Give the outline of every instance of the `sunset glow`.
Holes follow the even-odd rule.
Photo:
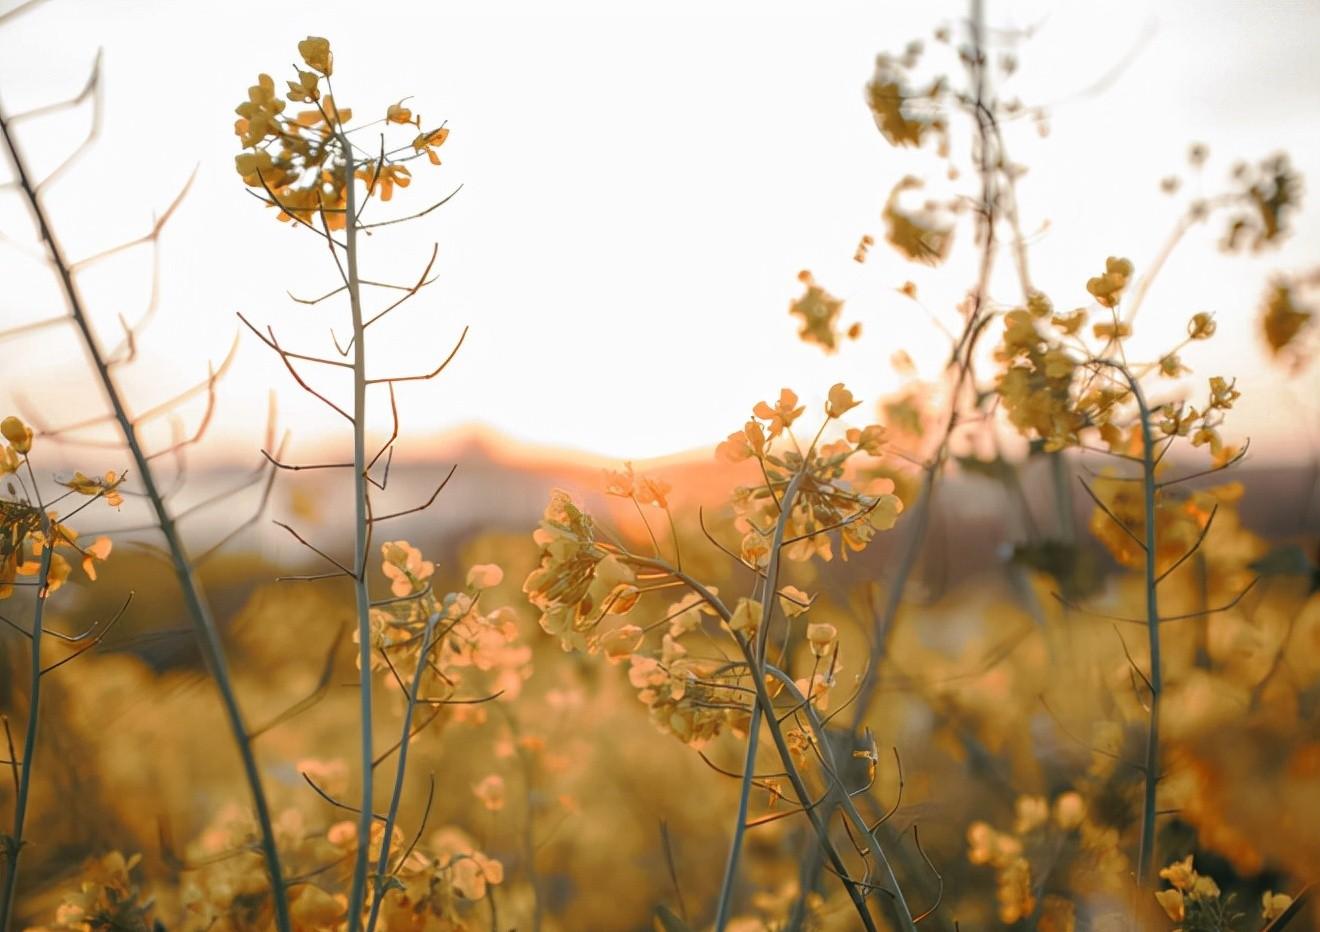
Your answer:
[[[408,203],[420,204],[463,189],[407,237],[379,234],[363,251],[372,277],[412,282],[438,243],[437,281],[407,316],[382,326],[392,366],[425,368],[448,352],[464,325],[472,328],[447,380],[400,393],[400,411],[415,433],[408,454],[424,455],[424,437],[478,422],[518,439],[621,458],[656,456],[710,446],[745,415],[749,398],[774,394],[786,376],[814,404],[838,380],[873,398],[899,387],[888,358],[903,347],[931,380],[944,364],[948,343],[926,314],[895,291],[913,279],[926,309],[949,326],[976,256],[965,232],[938,273],[911,269],[881,243],[864,267],[850,259],[859,237],[880,232],[879,212],[891,186],[918,163],[878,140],[861,94],[876,50],[960,19],[962,7],[870,3],[711,5],[523,4],[422,5],[405,19],[362,17],[354,5],[324,2],[311,9],[125,2],[34,10],[0,38],[5,103],[12,111],[80,87],[100,45],[107,91],[101,140],[48,196],[72,255],[87,255],[144,232],[197,168],[196,178],[163,239],[160,317],[144,338],[133,385],[185,385],[226,353],[243,314],[308,352],[331,352],[330,321],[343,333],[343,304],[299,307],[284,296],[321,294],[335,285],[333,266],[317,275],[317,244],[285,227],[257,222],[258,202],[230,196],[235,144],[227,119],[241,90],[307,31],[336,32],[355,110],[375,113],[410,91],[452,129],[441,170],[418,177]],[[1303,38],[1320,28],[1320,13],[1300,3],[1262,9],[1256,28],[1229,41],[1234,4],[1136,4],[1004,4],[1001,25],[1032,30],[1016,44],[1021,67],[1000,92],[1051,106],[1050,135],[1041,140],[1028,119],[1009,127],[1013,157],[1032,167],[1019,186],[1036,282],[1061,305],[1086,302],[1082,282],[1104,255],[1130,255],[1142,274],[1171,231],[1182,203],[1159,194],[1159,179],[1180,172],[1191,190],[1217,187],[1234,161],[1288,150],[1303,176],[1320,175],[1320,67]],[[1269,370],[1255,328],[1262,275],[1303,265],[1320,244],[1320,215],[1309,212],[1282,251],[1230,263],[1173,257],[1149,298],[1136,345],[1162,346],[1197,309],[1215,312],[1224,337],[1197,359],[1197,375],[1230,371],[1252,387],[1242,410],[1260,452],[1299,457],[1298,439],[1270,413],[1299,399]],[[269,385],[302,443],[333,446],[335,425],[246,332],[215,423],[223,452],[264,415]],[[841,298],[865,336],[830,357],[797,342],[786,309],[804,267]],[[88,271],[84,285],[106,334],[146,303],[150,256],[143,250]],[[10,249],[2,311],[7,324],[38,318],[59,305],[49,274]],[[49,166],[88,122],[85,107],[25,137],[32,159]],[[41,389],[75,409],[91,388],[68,374]],[[22,388],[66,367],[77,348],[61,339]],[[62,54],[53,62],[31,38],[59,22]],[[1190,143],[1209,144],[1205,183],[1186,171]],[[8,194],[0,206],[10,228],[22,230],[22,207]],[[1186,256],[1216,241],[1218,229],[1193,230]],[[994,297],[1019,301],[1007,261]],[[388,430],[388,410],[380,409],[373,426]]]

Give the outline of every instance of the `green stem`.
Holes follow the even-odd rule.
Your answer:
[[[868,839],[872,852],[888,883],[899,921],[904,929],[914,930],[916,926],[910,910],[891,865],[876,835],[857,809],[851,795],[838,776],[839,769],[828,740],[824,725],[815,709],[798,688],[795,682],[784,672],[767,664],[765,671],[780,681],[786,691],[794,701],[806,714],[814,732],[819,750],[826,765],[826,772],[836,791],[839,802],[849,820],[861,835]]]
[[[353,447],[355,530],[353,571],[359,646],[359,696],[361,775],[361,802],[357,833],[358,841],[348,906],[349,932],[358,932],[362,924],[362,911],[365,901],[373,806],[373,716],[371,659],[370,599],[366,572],[369,518],[367,497],[365,433],[366,429],[366,406],[365,337],[358,271],[356,207],[354,165],[351,144],[341,132],[340,139],[345,158],[346,226],[345,238],[348,293],[351,307],[353,334]]]
[[[31,647],[31,679],[28,714],[15,807],[13,827],[10,842],[9,861],[2,898],[0,902],[0,929],[8,930],[17,889],[18,865],[21,849],[38,731],[41,690],[41,645],[47,588],[54,545],[49,519],[43,507],[41,511],[41,521],[46,540],[40,563]]]
[[[745,833],[751,790],[753,784],[763,710],[759,702],[752,710],[735,826],[724,873],[715,918],[715,932],[723,932],[728,921],[732,903],[733,889]],[[780,514],[776,523],[762,594],[763,601],[761,622],[755,640],[757,660],[763,661],[768,641],[768,628],[773,609],[783,541],[795,498],[804,473],[799,472],[791,480],[780,503]]]
[[[1153,867],[1157,785],[1160,777],[1159,718],[1162,683],[1160,632],[1157,591],[1157,525],[1154,447],[1149,408],[1138,381],[1124,368],[1124,374],[1133,391],[1139,409],[1143,446],[1143,485],[1145,524],[1145,559],[1144,563],[1147,624],[1150,661],[1150,708],[1144,770],[1145,774],[1142,822],[1137,870],[1138,884],[1144,887],[1150,884]]]
[[[384,832],[377,864],[375,882],[367,927],[367,932],[374,932],[386,890],[384,880],[388,867],[392,836],[401,800],[404,780],[412,734],[412,726],[423,674],[427,667],[427,658],[432,646],[431,639],[440,616],[436,614],[427,619],[422,639],[421,650],[408,697],[402,726],[398,760],[390,802],[384,826]]]
[[[758,706],[764,710],[767,725],[781,762],[797,797],[801,802],[816,834],[821,847],[835,872],[840,876],[865,928],[873,932],[877,928],[866,904],[866,895],[850,877],[847,867],[829,837],[829,826],[816,807],[810,805],[811,794],[802,776],[777,720],[773,703],[765,683],[764,668],[756,659],[755,648],[740,636],[739,641],[748,659],[756,691]],[[902,928],[909,930],[916,929],[900,896],[895,899],[901,922],[907,916]]]
[[[27,199],[69,305],[70,316],[89,355],[143,486],[143,492],[162,534],[188,612],[191,616],[203,658],[219,692],[226,721],[240,754],[243,771],[252,799],[260,836],[260,845],[270,879],[276,926],[279,932],[292,932],[285,887],[269,806],[261,783],[258,765],[238,701],[219,632],[176,527],[156,482],[151,466],[103,351],[86,315],[84,302],[64,252],[50,224],[26,164],[19,151],[6,118],[0,112],[0,127],[18,178],[18,183]]]
[[[799,799],[805,804],[810,798],[808,790],[776,721],[773,703],[766,690],[762,667],[757,661],[757,648],[735,631],[734,635],[748,663],[756,688],[758,706],[763,709],[781,761]],[[865,896],[848,876],[846,866],[829,836],[828,824],[814,808],[806,808],[806,815],[811,823],[819,844],[835,871],[839,874],[866,930],[875,930],[874,922],[866,906]],[[732,612],[721,599],[693,577],[663,560],[630,555],[629,562],[659,570],[673,576],[702,598],[726,624],[732,620]]]
[[[747,819],[755,764],[759,743],[762,710],[759,703],[753,708],[750,719],[748,739],[733,838],[730,845],[718,900],[714,925],[716,932],[723,932],[729,919],[732,902],[733,890]]]

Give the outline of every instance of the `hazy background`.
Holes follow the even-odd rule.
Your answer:
[[[939,333],[892,290],[911,277],[930,308],[947,316],[971,279],[972,246],[963,226],[951,262],[937,270],[912,269],[881,243],[864,267],[850,261],[861,233],[880,234],[879,207],[902,174],[938,172],[928,154],[897,153],[879,138],[861,98],[874,56],[948,24],[957,36],[965,3],[461,2],[293,5],[53,0],[0,29],[0,98],[10,114],[78,92],[99,47],[104,48],[104,123],[100,141],[49,193],[49,208],[74,257],[143,233],[196,166],[197,178],[164,239],[161,314],[142,344],[143,362],[126,380],[143,404],[198,377],[231,343],[240,310],[307,352],[331,352],[328,325],[345,326],[342,306],[298,307],[284,293],[321,294],[337,279],[316,239],[275,222],[234,175],[233,109],[262,70],[283,82],[307,33],[332,39],[339,103],[372,120],[402,96],[431,123],[445,118],[452,130],[440,169],[418,164],[414,185],[376,214],[404,213],[463,185],[452,203],[420,222],[366,244],[364,275],[410,281],[439,242],[438,283],[371,335],[376,371],[429,369],[468,323],[470,339],[444,379],[399,393],[409,437],[400,455],[427,456],[427,437],[476,421],[518,439],[621,458],[654,456],[708,446],[742,421],[750,404],[788,384],[813,401],[839,379],[867,398],[898,386],[887,360],[901,346],[933,377],[946,352]],[[1210,144],[1204,189],[1217,191],[1233,162],[1287,150],[1304,177],[1320,176],[1320,3],[1166,2],[989,3],[991,23],[1033,32],[1017,43],[1021,69],[1002,91],[1029,104],[1054,103],[1051,135],[1041,141],[1027,120],[1010,127],[1009,152],[1031,167],[1021,191],[1036,281],[1063,308],[1086,302],[1084,283],[1114,253],[1147,267],[1182,208],[1157,190],[1160,177],[1185,170],[1189,142]],[[1149,297],[1134,344],[1153,353],[1175,340],[1193,311],[1215,311],[1221,336],[1186,355],[1197,376],[1237,374],[1245,394],[1232,426],[1272,458],[1308,456],[1314,415],[1282,417],[1315,388],[1291,388],[1266,366],[1255,315],[1268,271],[1313,266],[1320,251],[1320,211],[1309,211],[1283,249],[1258,258],[1222,258],[1213,248],[1223,224],[1196,229]],[[300,394],[274,358],[247,334],[216,420],[212,452],[247,457],[257,444],[268,386],[276,387],[299,453],[334,442],[341,425]],[[72,417],[102,403],[71,333],[50,331],[8,349],[0,406],[9,411],[15,391]],[[61,309],[53,278],[20,247],[31,233],[15,191],[0,192],[3,323],[31,321]],[[831,358],[797,342],[786,308],[804,266],[841,298],[866,335]],[[145,250],[89,270],[83,282],[109,341],[117,312],[133,318],[147,300],[150,257]],[[49,168],[90,120],[90,108],[22,128],[29,159]],[[930,44],[929,67],[961,77],[948,49]],[[994,295],[1006,304],[1020,299],[1006,261]],[[383,396],[377,426],[389,428]]]

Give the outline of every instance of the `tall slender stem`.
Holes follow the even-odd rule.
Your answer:
[[[1143,887],[1149,884],[1153,867],[1157,787],[1159,779],[1160,760],[1159,747],[1159,719],[1162,682],[1160,636],[1157,589],[1157,526],[1154,446],[1149,409],[1138,380],[1123,370],[1138,404],[1143,442],[1143,485],[1145,524],[1145,558],[1144,562],[1147,624],[1150,661],[1150,708],[1144,770],[1145,774],[1142,822],[1137,871],[1138,883]]]
[[[408,696],[402,725],[398,759],[390,802],[387,813],[376,871],[374,887],[367,926],[367,932],[374,932],[386,890],[384,878],[388,869],[392,836],[401,800],[418,694],[421,688],[422,675],[427,668],[427,658],[432,646],[432,636],[440,616],[435,614],[428,618],[423,634],[419,657]]]
[[[889,885],[898,919],[904,929],[915,930],[915,922],[891,864],[878,840],[875,829],[870,828],[857,809],[851,795],[838,776],[839,769],[823,723],[812,704],[787,674],[767,664],[764,672],[779,680],[785,691],[806,715],[811,725],[830,782],[834,784],[841,808],[858,833],[868,840],[877,863]],[[779,728],[778,720],[771,727]]]
[[[355,530],[353,571],[359,646],[359,703],[361,750],[361,804],[358,822],[358,841],[348,907],[349,931],[356,932],[361,928],[366,884],[373,809],[373,716],[371,658],[370,599],[367,581],[368,508],[367,467],[365,442],[366,414],[365,328],[360,297],[357,245],[356,196],[352,144],[341,131],[339,138],[345,161],[346,183],[345,188],[347,224],[345,234],[347,286],[351,308],[353,335],[353,449]]]
[[[753,707],[749,722],[748,740],[744,762],[744,770],[740,790],[733,838],[730,844],[718,900],[714,925],[715,932],[723,932],[729,919],[732,906],[733,892],[747,820],[761,725],[762,710],[759,703]]]
[[[241,758],[258,825],[260,845],[270,879],[276,926],[282,932],[292,932],[286,892],[269,808],[252,745],[236,695],[219,632],[172,516],[166,505],[137,432],[98,339],[87,317],[85,304],[70,265],[48,219],[40,197],[5,116],[0,111],[0,129],[18,177],[18,184],[26,197],[68,303],[70,316],[96,371],[96,375],[109,404],[164,540],[187,610],[192,619],[201,653],[219,692],[226,721]]]
[[[728,921],[732,903],[732,896],[746,825],[751,789],[753,784],[763,710],[759,703],[753,707],[750,718],[746,752],[734,833],[726,862],[715,919],[715,932],[722,932]],[[780,502],[780,513],[777,520],[763,589],[761,593],[763,601],[761,622],[755,641],[756,661],[763,661],[768,640],[768,625],[772,615],[783,541],[797,491],[805,473],[799,471],[790,482]]]
[[[23,841],[23,835],[38,732],[41,691],[41,648],[44,614],[54,542],[49,517],[41,506],[41,522],[46,541],[40,561],[31,645],[31,675],[28,714],[10,843],[9,857],[2,899],[0,899],[0,929],[8,930],[17,889],[18,867]]]

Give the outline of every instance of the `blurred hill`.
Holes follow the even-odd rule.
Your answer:
[[[454,475],[429,508],[382,523],[377,532],[378,540],[402,538],[446,548],[481,531],[532,532],[552,490],[559,487],[588,502],[593,515],[627,525],[637,519],[630,503],[600,494],[605,469],[622,469],[624,464],[589,454],[523,444],[475,426],[407,446],[386,471],[379,464],[372,475],[386,487],[372,491],[378,515],[406,511],[427,501],[452,467]],[[272,521],[287,521],[331,553],[341,553],[335,542],[349,543],[351,485],[346,470],[280,471],[265,515],[230,544],[232,552],[253,551],[278,564],[299,563],[306,552]],[[953,468],[939,486],[932,530],[932,546],[945,548],[953,573],[970,575],[998,561],[997,547],[1023,534],[1011,516],[1018,510],[1001,483]],[[1244,486],[1243,514],[1249,527],[1269,540],[1316,533],[1318,465],[1275,465],[1250,458],[1228,470],[1196,481],[1188,486],[1238,482]],[[709,448],[632,463],[637,472],[661,478],[672,485],[670,499],[676,514],[687,514],[702,506],[709,518],[728,514],[727,498],[733,486],[757,481],[750,465],[731,466],[717,461]],[[193,466],[174,504],[176,513],[230,488],[234,492],[187,520],[195,551],[253,514],[261,487],[251,471],[231,466],[209,468]],[[1050,536],[1055,494],[1044,462],[1032,462],[1022,473],[1022,492],[1044,535]],[[1083,488],[1073,479],[1074,524],[1083,527],[1092,510]],[[1071,458],[1068,472],[1082,477],[1111,464],[1092,455],[1083,462]],[[881,561],[900,535],[882,535],[867,552],[868,562]],[[116,520],[106,521],[105,529],[141,524],[131,499]],[[1171,463],[1170,477],[1198,471],[1205,463]],[[428,449],[424,458],[415,455],[419,446]],[[289,462],[312,462],[288,455]]]

